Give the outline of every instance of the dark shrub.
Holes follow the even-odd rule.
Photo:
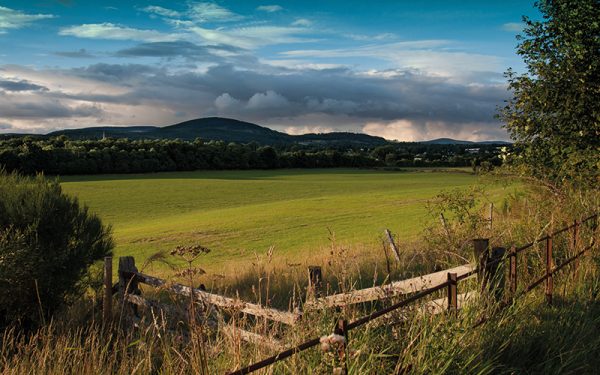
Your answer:
[[[99,218],[88,212],[87,207],[81,207],[76,199],[63,194],[57,180],[47,180],[43,176],[26,177],[15,174],[8,174],[0,169],[0,326],[16,323],[25,328],[37,325],[52,315],[62,305],[80,294],[86,285],[81,281],[92,263],[112,253],[113,242],[110,233],[110,228],[103,226]]]

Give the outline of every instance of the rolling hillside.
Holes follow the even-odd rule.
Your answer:
[[[75,129],[68,129],[52,132],[48,136],[65,135],[74,139],[96,139],[104,137],[139,139],[173,139],[192,140],[199,138],[206,140],[221,140],[227,142],[247,143],[254,142],[265,145],[308,144],[373,146],[382,145],[389,143],[384,138],[361,134],[345,132],[339,132],[320,134],[291,135],[250,123],[233,119],[213,117],[190,120],[165,127],[143,126],[121,127],[95,127]]]

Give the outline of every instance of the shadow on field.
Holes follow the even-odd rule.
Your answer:
[[[287,169],[265,170],[210,170],[174,172],[138,173],[116,174],[51,176],[57,178],[62,182],[79,182],[100,181],[123,180],[186,179],[205,179],[228,180],[261,180],[274,179],[282,177],[305,176],[325,175],[334,176],[350,176],[359,174],[362,175],[390,173],[391,174],[398,173],[421,172],[467,173],[463,170],[443,169],[410,168],[402,169],[396,169],[336,168],[330,169]]]

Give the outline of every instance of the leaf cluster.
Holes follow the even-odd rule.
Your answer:
[[[559,184],[569,181],[588,186],[598,183],[600,164],[600,78],[600,3],[596,0],[544,0],[536,3],[544,18],[540,21],[524,17],[525,28],[519,37],[517,51],[524,61],[528,70],[523,74],[518,74],[509,69],[506,74],[513,96],[501,110],[499,115],[516,144],[516,156],[511,160],[514,164],[527,166],[527,172],[538,178],[546,179]]]

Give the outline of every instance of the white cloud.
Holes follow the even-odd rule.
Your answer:
[[[148,6],[142,9],[145,10],[143,11],[150,13],[165,17],[170,17],[172,18],[181,16],[181,13],[177,11],[165,8],[158,6]]]
[[[278,109],[289,106],[289,101],[283,96],[271,90],[269,90],[264,93],[257,93],[252,96],[248,101],[246,108],[255,110],[262,109]]]
[[[311,26],[314,23],[308,19],[304,18],[302,18],[295,20],[292,24],[292,26],[307,27]]]
[[[268,45],[288,43],[298,43],[311,42],[316,40],[301,36],[309,31],[303,28],[272,26],[258,26],[227,29],[210,29],[197,26],[193,26],[186,29],[198,36],[205,42],[228,45],[248,49],[253,49]]]
[[[202,22],[233,21],[240,19],[244,17],[232,12],[228,9],[220,6],[215,3],[201,2],[199,3],[191,3],[189,10],[187,13],[188,16],[198,22]]]
[[[256,8],[257,10],[271,13],[281,11],[284,9],[279,5],[261,5],[263,6],[259,6]]]
[[[392,33],[381,33],[379,34],[374,35],[352,34],[348,34],[348,37],[354,40],[361,41],[382,41],[396,38],[396,35]]]
[[[63,28],[59,31],[59,35],[66,36],[74,36],[79,38],[98,39],[123,40],[131,40],[151,42],[156,42],[173,41],[179,39],[181,35],[171,34],[165,34],[155,30],[141,29],[137,29],[110,23],[102,23],[98,24],[85,24]]]
[[[352,58],[359,57],[371,59],[375,58],[386,61],[396,67],[405,70],[411,70],[420,71],[431,75],[444,77],[456,81],[469,81],[476,72],[486,72],[501,71],[504,67],[501,59],[496,56],[479,54],[460,51],[452,48],[455,43],[447,40],[418,40],[379,44],[372,44],[354,47],[324,50],[293,50],[280,53],[286,57],[297,58]]]
[[[525,24],[524,23],[516,22],[510,22],[502,25],[502,30],[510,32],[521,32],[525,26]]]
[[[424,135],[423,132],[416,128],[412,122],[408,120],[398,120],[389,123],[373,122],[368,123],[363,127],[362,131],[367,134],[382,137],[391,140],[416,141],[423,140]]]
[[[223,93],[215,99],[214,105],[220,112],[223,111],[227,111],[228,109],[237,108],[241,105],[239,100],[234,98],[228,93]]]
[[[440,121],[424,121],[402,119],[389,122],[370,122],[364,125],[362,129],[364,133],[385,138],[390,140],[409,141],[422,141],[440,138],[449,138],[473,141],[502,140],[507,139],[507,134],[501,128],[498,123],[493,122],[485,123],[480,122],[472,123],[451,123]]]
[[[342,64],[328,63],[313,63],[309,61],[298,59],[260,59],[260,62],[276,67],[280,67],[285,68],[296,70],[316,70],[339,69],[343,69],[348,67]]]
[[[314,133],[328,133],[336,131],[331,127],[320,126],[302,126],[300,127],[290,126],[283,129],[284,132],[291,135],[298,135]]]
[[[55,15],[45,14],[27,14],[20,11],[11,9],[6,7],[0,6],[0,34],[6,33],[8,29],[17,29],[25,27],[34,22],[39,20],[46,19],[55,18]]]

